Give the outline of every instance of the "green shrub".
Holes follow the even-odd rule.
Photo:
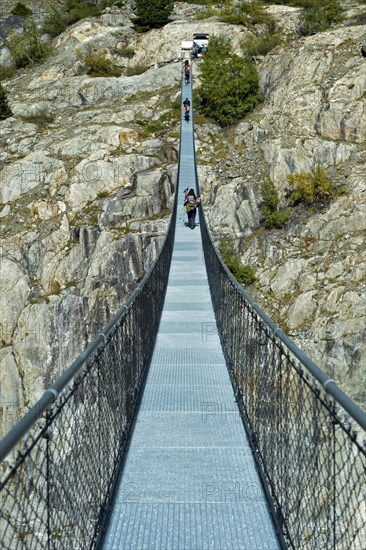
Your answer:
[[[145,32],[153,28],[160,28],[169,22],[169,18],[174,8],[174,0],[135,0],[135,16],[134,23],[135,29],[139,32]]]
[[[280,4],[304,8],[300,18],[300,30],[303,35],[308,35],[327,30],[333,23],[339,23],[342,19],[342,9],[339,0],[263,0],[265,4]],[[365,4],[366,0],[362,0]]]
[[[343,188],[337,189],[328,177],[324,169],[318,166],[314,173],[301,172],[298,174],[291,174],[286,177],[290,186],[291,197],[295,205],[301,203],[308,205],[314,205],[318,203],[328,203],[333,199],[339,196],[345,192]]]
[[[287,209],[278,209],[279,200],[277,191],[271,179],[269,177],[261,187],[262,202],[260,206],[263,216],[263,224],[267,229],[283,227],[289,219],[290,215],[290,211]]]
[[[23,33],[21,34],[14,32],[9,35],[7,45],[12,55],[17,67],[22,67],[42,61],[50,52],[49,46],[41,40],[41,36],[37,31],[35,22],[33,18],[28,18],[25,23]]]
[[[131,66],[126,68],[124,73],[126,76],[130,76],[142,74],[147,71],[149,67],[146,65],[140,64],[136,64],[138,65]]]
[[[231,45],[224,36],[212,36],[210,40],[210,46],[201,63],[201,72],[200,85],[197,91],[198,102],[203,114],[210,116],[224,126],[231,124],[244,117],[246,113],[252,109],[260,97],[257,72],[254,63],[250,60],[245,60],[233,53]]]
[[[134,49],[125,44],[120,44],[116,49],[116,53],[121,56],[129,59],[133,57],[135,54],[136,53]]]
[[[261,195],[263,200],[262,204],[266,206],[270,210],[275,212],[278,208],[278,202],[279,204],[278,193],[274,184],[270,178],[267,178],[265,182],[261,185]]]
[[[101,3],[93,4],[85,0],[66,0],[62,8],[57,8],[53,6],[49,7],[47,16],[44,21],[42,28],[42,32],[50,35],[54,37],[62,33],[67,27],[84,18],[99,15],[102,7]]]
[[[199,21],[200,20],[208,19],[215,16],[218,16],[220,12],[219,11],[219,10],[214,8],[210,6],[199,12],[195,15],[195,20]]]
[[[49,124],[53,123],[55,120],[55,115],[50,113],[46,111],[42,111],[38,115],[30,117],[25,117],[27,122],[30,122],[36,124],[42,128],[46,127]]]
[[[255,282],[256,278],[254,268],[253,270],[252,266],[242,264],[239,259],[232,247],[231,243],[229,238],[221,239],[219,249],[221,256],[224,262],[229,270],[237,280],[240,283],[244,285],[249,285]]]
[[[250,20],[246,14],[241,11],[236,10],[230,7],[224,9],[218,14],[220,21],[230,24],[246,26],[250,26]]]
[[[17,3],[11,11],[11,14],[17,16],[25,16],[32,15],[32,10],[25,5],[25,4],[21,2],[17,2]]]
[[[12,116],[12,112],[9,106],[7,97],[7,93],[5,89],[3,88],[1,84],[0,85],[0,120],[3,120]]]
[[[255,0],[250,2],[243,0],[239,3],[239,6],[234,6],[232,5],[223,10],[223,14],[227,23],[241,24],[246,26],[260,24],[272,25],[274,23],[273,19],[267,11],[263,8],[262,3]]]
[[[81,56],[84,63],[87,69],[87,73],[91,76],[96,77],[118,77],[123,73],[123,69],[119,67],[115,64],[113,60],[108,59],[106,52],[102,50],[95,51],[88,52]]]
[[[141,135],[145,138],[155,134],[159,134],[166,130],[166,126],[163,121],[162,122],[159,118],[158,120],[147,123],[146,121],[136,120],[135,119],[135,123],[142,127],[141,131]]]
[[[11,67],[0,65],[0,81],[9,79],[13,77],[16,73],[16,68],[11,66]]]
[[[202,5],[206,6],[210,6],[216,3],[215,0],[185,0],[185,3],[190,4]],[[225,4],[225,1],[221,3]]]
[[[249,57],[261,55],[266,55],[270,51],[280,44],[282,39],[280,33],[273,33],[268,31],[262,36],[248,35],[241,43],[241,48],[244,56]]]
[[[309,35],[325,31],[334,23],[339,23],[342,19],[342,13],[343,11],[338,1],[338,0],[313,0],[309,0],[309,4],[305,7],[300,19],[300,30],[303,35]]]

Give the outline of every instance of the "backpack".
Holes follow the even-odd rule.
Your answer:
[[[187,67],[185,70],[185,77],[189,79],[190,73],[189,69]]]
[[[187,213],[193,210],[197,207],[197,204],[195,199],[192,195],[188,195],[187,197],[186,210]]]

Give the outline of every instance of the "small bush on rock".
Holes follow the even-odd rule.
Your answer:
[[[3,120],[12,116],[12,112],[9,106],[7,97],[7,93],[6,91],[0,83],[0,120]]]
[[[300,30],[303,35],[309,35],[325,31],[334,23],[339,23],[342,19],[342,13],[343,11],[338,1],[339,0],[309,0],[303,11],[303,12],[300,18]]]
[[[15,32],[11,33],[8,39],[7,45],[12,55],[17,67],[24,67],[41,61],[48,56],[50,50],[48,45],[42,40],[40,35],[37,31],[35,22],[33,18],[28,18],[25,23],[22,34]]]
[[[136,64],[138,65],[131,66],[126,68],[125,70],[125,74],[126,76],[130,76],[142,74],[147,71],[149,67],[146,65],[140,64]]]
[[[32,10],[25,5],[25,4],[21,2],[17,2],[17,3],[14,7],[11,12],[12,15],[19,16],[25,16],[32,15]]]
[[[126,58],[131,59],[135,54],[136,53],[134,49],[125,44],[119,44],[116,49],[116,53],[121,56]]]
[[[241,48],[244,56],[250,58],[253,56],[263,56],[265,55],[281,43],[281,36],[279,33],[275,33],[268,31],[262,36],[256,36],[252,34],[247,36],[241,43]]]
[[[85,53],[81,56],[82,60],[85,65],[87,69],[87,73],[91,76],[96,77],[118,77],[122,75],[123,69],[119,67],[115,64],[113,60],[107,58],[107,54],[104,50],[99,50],[95,52],[93,51]]]
[[[15,67],[11,67],[0,65],[0,81],[9,79],[13,77],[16,73],[16,71]]]
[[[328,177],[324,169],[318,166],[314,173],[301,172],[298,174],[291,174],[286,177],[290,186],[290,191],[291,197],[295,205],[302,203],[306,205],[314,205],[318,203],[326,204],[328,203],[345,192],[346,191],[342,188],[338,190]]]
[[[139,32],[145,32],[153,28],[160,28],[167,24],[174,7],[174,0],[136,0],[135,5],[135,16],[134,23],[135,29]]]
[[[256,0],[250,2],[243,0],[237,5],[231,4],[222,10],[219,16],[220,20],[227,23],[248,26],[259,24],[272,24],[273,20],[266,10],[264,10],[262,4]]]
[[[242,264],[239,258],[236,254],[231,245],[229,238],[221,239],[219,249],[221,256],[224,262],[229,270],[237,280],[240,283],[244,285],[249,285],[255,282],[256,278],[254,268],[253,270],[252,266]]]
[[[49,7],[47,16],[42,27],[42,32],[50,35],[53,37],[57,36],[63,32],[67,27],[84,18],[99,15],[102,7],[99,3],[93,4],[85,0],[66,0],[62,8],[57,8],[54,6]]]
[[[263,216],[263,221],[264,225],[267,229],[283,227],[289,219],[290,215],[290,211],[287,209],[278,209],[279,200],[277,191],[272,181],[269,177],[262,186],[261,189],[261,193],[263,201],[260,206]]]

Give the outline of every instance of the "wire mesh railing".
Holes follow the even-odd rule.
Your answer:
[[[201,216],[201,227],[210,288],[220,336],[236,395],[268,496],[273,505],[273,511],[287,545],[294,549],[314,549],[361,550],[366,548],[366,415],[338,388],[333,380],[327,378],[265,314],[231,275],[222,262],[209,235],[203,214]]]
[[[159,257],[132,296],[96,338],[63,375],[49,388],[35,405],[0,443],[0,546],[2,550],[27,549],[83,549],[93,547],[100,534],[107,515],[131,427],[142,391],[145,376],[155,341],[167,285],[174,239],[176,216],[176,200],[167,235]]]

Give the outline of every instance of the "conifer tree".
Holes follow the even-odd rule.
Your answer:
[[[134,23],[136,28],[142,31],[146,31],[152,28],[158,28],[163,26],[169,22],[169,18],[174,8],[174,0],[136,0],[135,17]]]
[[[7,98],[7,95],[6,91],[0,83],[0,120],[3,120],[12,116],[12,112],[9,106]]]
[[[201,66],[200,85],[198,92],[199,103],[202,112],[218,121],[223,126],[231,124],[244,117],[246,113],[252,109],[260,97],[257,71],[252,61],[241,58],[234,53],[230,43],[223,36],[212,36],[210,40],[207,53],[204,55]]]

